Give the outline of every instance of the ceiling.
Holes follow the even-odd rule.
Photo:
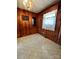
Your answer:
[[[60,1],[58,0],[32,0],[32,6],[31,10],[28,11],[30,11],[35,13],[39,13],[40,12],[47,7],[54,4],[54,3]],[[24,7],[23,2],[25,0],[17,0],[17,7],[22,9],[29,10],[28,9]]]

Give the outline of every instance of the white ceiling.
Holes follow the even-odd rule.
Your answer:
[[[32,0],[32,9],[29,11],[36,13],[40,12],[47,7],[51,5],[55,2],[60,1],[58,0]],[[24,7],[23,2],[25,0],[17,0],[17,7],[23,9],[28,10],[28,9]]]

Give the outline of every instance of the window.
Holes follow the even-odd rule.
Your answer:
[[[32,25],[34,25],[34,19],[32,17]]]
[[[34,17],[32,17],[32,25],[35,26],[36,26],[36,18]]]
[[[48,30],[55,31],[56,18],[57,10],[53,10],[53,11],[47,13],[43,15],[43,23],[42,28]]]

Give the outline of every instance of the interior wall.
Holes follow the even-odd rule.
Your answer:
[[[22,9],[17,8],[17,37],[21,37],[31,34],[37,33],[37,19],[36,22],[36,26],[33,26],[32,23],[32,17],[36,17],[36,14],[28,11],[26,11]],[[29,20],[24,20],[22,19],[22,15],[29,16]]]
[[[39,33],[43,35],[53,41],[60,44],[61,40],[60,42],[60,39],[58,39],[58,35],[60,30],[61,22],[61,13],[58,8],[59,6],[59,4],[56,4],[44,10],[40,13],[38,15],[38,27]],[[56,30],[55,31],[51,31],[43,29],[42,28],[43,15],[44,14],[53,10],[56,10],[54,9],[58,9],[56,20],[56,29],[55,27]]]
[[[38,14],[27,11],[26,11],[22,9],[17,8],[17,37],[22,37],[30,34],[39,33],[46,37],[47,38],[48,38],[53,41],[59,44],[61,44],[61,31],[60,33],[61,29],[60,26],[61,28],[61,13],[60,8],[61,10],[60,5],[61,7],[60,3],[58,3],[45,9],[41,12],[39,13]],[[53,10],[56,10],[54,9],[58,9],[56,20],[56,26],[55,31],[51,31],[43,29],[42,28],[43,14],[44,14]],[[25,21],[22,19],[22,15],[30,16],[29,17],[29,21]],[[32,26],[32,17],[36,17],[36,26]]]

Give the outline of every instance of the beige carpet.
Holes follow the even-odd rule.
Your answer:
[[[60,53],[61,50],[59,45],[53,42],[48,39],[43,37],[42,35],[38,34],[32,34],[34,35],[30,35],[25,37],[18,38],[17,43],[17,59],[61,59],[60,56],[61,58],[60,54],[61,56],[61,51]]]

